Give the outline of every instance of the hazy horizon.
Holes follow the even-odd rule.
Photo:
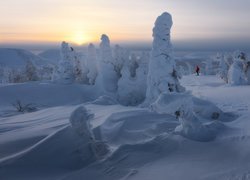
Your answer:
[[[233,51],[235,50],[250,51],[250,41],[244,40],[239,40],[231,41],[227,40],[223,39],[225,40],[209,40],[183,41],[179,41],[173,40],[172,42],[174,50],[179,51]],[[61,42],[55,42],[53,43],[23,43],[13,44],[15,43],[9,44],[0,44],[0,48],[9,48],[26,49],[32,51],[42,51],[52,49],[59,49],[60,47]],[[111,38],[111,46],[113,47],[117,44],[118,44],[123,47],[130,49],[146,50],[150,50],[151,48],[152,43],[151,41],[143,42],[130,42],[114,41],[113,43]],[[72,43],[71,46],[76,48],[87,47],[88,43],[81,45],[79,45]],[[97,43],[94,43],[97,48],[99,47],[99,42],[95,42]]]
[[[152,40],[152,28],[156,19],[162,12],[166,11],[172,14],[174,25],[173,25],[171,37],[177,49],[249,49],[250,45],[250,24],[249,20],[250,14],[250,1],[246,0],[231,1],[223,0],[218,1],[214,0],[191,0],[187,1],[179,0],[174,1],[168,0],[139,0],[135,1],[131,0],[124,1],[112,0],[107,1],[103,0],[93,0],[89,1],[83,0],[45,0],[41,1],[27,0],[18,1],[14,0],[9,0],[0,2],[0,22],[1,26],[0,31],[0,47],[22,47],[23,45],[29,47],[37,46],[44,47],[53,47],[63,41],[65,41],[79,45],[85,44],[91,42],[98,44],[101,34],[106,34],[110,37],[112,44],[126,44],[140,46],[145,46],[149,47]]]

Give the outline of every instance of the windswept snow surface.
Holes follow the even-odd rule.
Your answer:
[[[215,108],[214,104],[227,113],[233,113],[238,116],[225,116],[217,121],[224,125],[222,129],[218,129],[215,140],[207,142],[202,142],[191,140],[175,133],[175,129],[180,123],[173,114],[162,114],[138,107],[127,107],[119,105],[111,97],[105,96],[98,98],[99,94],[90,86],[30,83],[0,86],[0,102],[1,106],[0,129],[0,180],[35,180],[39,179],[54,180],[80,180],[84,179],[105,180],[164,180],[168,179],[175,180],[188,179],[192,180],[201,179],[211,180],[242,179],[250,179],[250,155],[249,151],[250,145],[250,109],[250,86],[228,86],[217,76],[201,76],[189,75],[182,79],[181,84],[196,97],[193,104],[201,107],[199,113],[204,116]],[[94,155],[93,150],[88,141],[79,135],[72,127],[69,120],[72,112],[74,111],[71,121],[75,125],[82,122],[81,117],[76,109],[83,105],[90,118],[87,118],[91,132],[97,141],[108,145],[110,152],[100,160]],[[4,116],[7,107],[12,107],[7,103],[17,98],[11,97],[19,93],[18,89],[22,89],[22,100],[41,102],[49,106],[42,106],[37,112]],[[55,88],[58,93],[47,93],[53,90],[43,91],[42,84],[44,89]],[[33,97],[34,92],[39,93]],[[207,103],[206,99],[212,103]]]

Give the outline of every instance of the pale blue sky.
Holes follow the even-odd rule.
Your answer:
[[[98,41],[101,34],[104,33],[108,34],[113,42],[150,42],[152,39],[152,32],[153,24],[157,16],[166,11],[172,13],[174,24],[172,31],[172,38],[174,42],[210,42],[214,41],[230,43],[245,43],[250,42],[250,0],[87,0],[12,0],[0,1],[0,44],[39,43],[52,43],[64,40],[79,44]]]

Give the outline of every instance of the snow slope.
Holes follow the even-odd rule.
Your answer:
[[[0,48],[0,66],[11,68],[21,68],[25,66],[28,60],[29,61],[30,61],[36,65],[42,65],[50,63],[46,60],[26,50],[20,49],[2,48]]]
[[[39,82],[31,82],[27,83],[15,84],[0,85],[0,114],[4,115],[13,114],[15,109],[12,105],[14,103],[18,100],[20,100],[22,104],[32,104],[36,107],[41,108],[69,105],[75,104],[79,104],[84,102],[91,101],[95,100],[98,96],[98,90],[94,91],[91,87],[85,85],[77,84],[68,85],[60,84],[56,84],[48,82],[49,83]]]
[[[50,50],[46,50],[38,54],[38,56],[39,56],[50,61],[52,64],[57,64],[61,59],[61,53],[59,49],[48,49]]]
[[[104,97],[100,98],[96,101],[92,101],[98,96],[94,89],[72,85],[64,85],[32,83],[4,86],[0,86],[0,98],[5,100],[0,102],[2,107],[6,107],[9,101],[15,93],[9,94],[7,93],[23,88],[23,91],[30,91],[34,88],[33,92],[25,93],[23,98],[31,100],[36,97],[39,102],[46,103],[50,106],[35,112],[5,117],[0,117],[0,179],[8,180],[23,179],[27,180],[48,179],[78,180],[82,179],[123,180],[128,179],[145,180],[158,179],[156,180],[175,179],[214,179],[222,180],[231,179],[250,179],[250,157],[249,148],[250,144],[249,121],[250,112],[249,108],[250,86],[242,86],[234,87],[226,85],[217,76],[197,76],[192,75],[183,77],[181,84],[191,91],[193,95],[213,102],[225,112],[233,112],[239,116],[231,122],[222,121],[225,126],[218,134],[215,140],[207,142],[201,142],[190,140],[174,133],[175,127],[180,124],[173,115],[160,114],[138,107],[126,107],[110,102],[112,98]],[[70,113],[82,105],[94,115],[90,122],[95,138],[108,144],[111,152],[103,159],[97,160],[86,140],[77,135],[70,125],[69,121]],[[30,96],[38,90],[39,96]],[[45,87],[50,90],[45,91],[41,86]],[[50,94],[54,87],[55,92]],[[81,94],[82,99],[77,100]]]

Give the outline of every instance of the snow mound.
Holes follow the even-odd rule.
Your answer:
[[[121,146],[112,154],[105,161],[94,163],[87,167],[77,172],[66,177],[64,180],[72,180],[70,179],[79,180],[83,177],[87,179],[98,179],[101,177],[102,180],[109,180],[126,179],[132,176],[138,172],[137,169],[146,164],[153,161],[159,160],[163,156],[168,155],[177,150],[179,146],[179,142],[170,135],[166,134],[163,134],[158,136],[144,142],[136,144],[126,144]]]
[[[10,179],[38,179],[37,177],[44,179],[55,179],[59,176],[63,177],[66,174],[73,171],[73,170],[77,170],[87,166],[95,161],[96,159],[88,143],[74,132],[71,127],[67,126],[45,138],[33,146],[18,154],[8,158],[0,161],[0,179],[6,179],[7,176],[9,180]],[[24,172],[30,172],[28,173],[22,173]]]
[[[128,111],[117,113],[112,114],[99,128],[102,139],[112,145],[118,146],[124,144],[134,144],[143,142],[163,133],[170,133],[174,131],[175,127],[179,124],[177,120],[173,116],[164,114],[159,114],[151,112],[144,110],[136,110],[132,111]]]
[[[218,121],[226,122],[234,120],[235,116],[233,114],[229,113],[225,113],[219,108],[209,101],[203,100],[191,95],[188,91],[184,93],[164,93],[160,95],[156,102],[151,105],[150,108],[152,111],[157,112],[163,114],[163,113],[168,114],[176,115],[175,113],[184,106],[192,106],[192,110],[196,115],[203,122],[207,122],[215,120],[220,120]]]
[[[0,96],[1,98],[0,103],[1,111],[3,107],[10,107],[12,103],[14,103],[19,99],[23,104],[27,104],[31,103],[43,107],[47,107],[65,105],[80,104],[84,102],[92,101],[99,96],[94,92],[92,87],[86,85],[74,84],[70,85],[72,86],[61,84],[46,83],[38,82],[34,82],[30,83],[14,84],[5,85],[0,88]]]
[[[202,141],[209,141],[215,139],[216,135],[225,127],[221,122],[214,121],[217,120],[223,120],[223,117],[227,116],[222,114],[225,114],[221,110],[211,103],[204,100],[201,100],[192,96],[190,93],[186,92],[187,93],[164,93],[158,98],[156,102],[151,105],[151,110],[159,113],[175,115],[179,120],[180,124],[175,130],[176,133],[193,140]]]
[[[116,101],[117,100],[109,96],[105,95],[98,97],[97,99],[92,102],[92,104],[101,105],[114,105],[119,103]]]

